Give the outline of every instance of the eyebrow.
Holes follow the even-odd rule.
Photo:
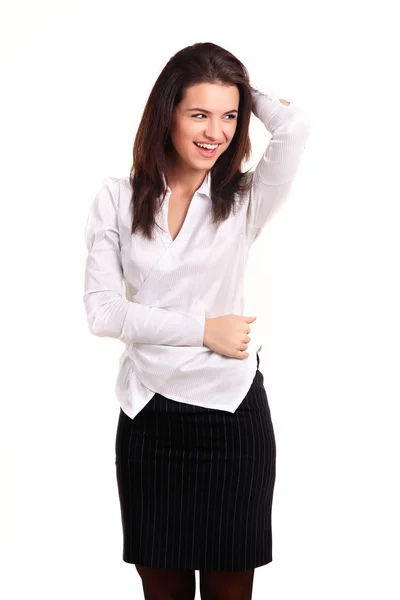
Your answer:
[[[194,110],[206,113],[207,114],[211,114],[211,112],[201,108],[190,108],[185,110],[190,111],[194,111]],[[226,114],[235,112],[238,113],[238,110],[234,109],[233,110],[227,111],[224,114],[223,112],[224,116]]]

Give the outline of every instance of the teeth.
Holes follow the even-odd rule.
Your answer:
[[[213,149],[217,148],[218,145],[203,144],[199,143],[195,143],[197,146],[212,150]]]

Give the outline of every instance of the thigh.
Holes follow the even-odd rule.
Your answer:
[[[254,569],[243,571],[200,571],[200,588],[202,600],[250,600],[252,596],[252,592],[254,576]]]
[[[135,565],[138,572],[142,580],[143,588],[146,600],[194,600],[195,596],[195,570],[184,569],[153,568]]]

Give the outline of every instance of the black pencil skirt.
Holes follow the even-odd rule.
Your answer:
[[[117,484],[121,510],[123,538],[123,561],[143,566],[176,569],[241,571],[264,565],[272,561],[271,513],[275,478],[276,450],[274,431],[262,374],[258,368],[251,387],[235,413],[195,406],[171,400],[157,393],[133,420],[120,409],[115,443]]]

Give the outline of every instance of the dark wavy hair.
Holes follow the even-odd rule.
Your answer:
[[[246,172],[241,172],[241,163],[251,157],[251,144],[248,132],[251,114],[252,98],[248,70],[231,52],[213,43],[207,42],[194,44],[184,48],[172,56],[161,72],[152,89],[146,104],[135,138],[133,150],[133,162],[129,179],[132,189],[132,233],[140,229],[148,239],[152,239],[153,226],[157,224],[154,217],[161,205],[157,200],[164,201],[167,190],[163,177],[167,167],[169,154],[172,147],[170,131],[174,107],[181,102],[184,90],[188,87],[202,83],[214,83],[237,86],[239,93],[239,111],[235,133],[231,143],[211,168],[212,219],[214,223],[220,223],[228,218],[238,198],[251,187],[251,181]]]

